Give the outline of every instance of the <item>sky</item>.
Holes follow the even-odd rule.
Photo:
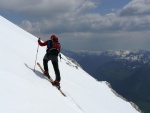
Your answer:
[[[150,46],[150,0],[25,0],[27,1],[21,0],[0,0],[0,15],[4,17],[37,37],[39,37],[44,41],[48,40],[51,35],[54,34],[59,38],[62,48],[72,50],[89,50],[93,51],[114,50],[121,50],[119,49],[127,50],[144,49],[149,50]]]

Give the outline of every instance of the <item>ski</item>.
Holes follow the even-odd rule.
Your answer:
[[[59,85],[58,87],[56,86],[55,86],[60,92],[62,95],[66,97],[66,96],[61,89]],[[37,63],[37,64],[41,70],[43,74],[44,74],[44,70],[41,66],[40,63]],[[54,82],[52,78],[51,79],[51,76],[49,80],[51,84]],[[46,75],[44,75],[44,76],[45,76]]]

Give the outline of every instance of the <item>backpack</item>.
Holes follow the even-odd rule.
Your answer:
[[[50,53],[54,55],[58,55],[59,51],[60,53],[60,49],[61,47],[59,41],[58,43],[58,38],[56,36],[52,37],[51,35],[51,40],[48,40],[47,47],[47,53]]]

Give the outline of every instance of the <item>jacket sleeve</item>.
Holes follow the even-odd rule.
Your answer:
[[[38,44],[41,46],[46,46],[47,45],[47,41],[43,42],[42,43],[40,39],[38,39]]]

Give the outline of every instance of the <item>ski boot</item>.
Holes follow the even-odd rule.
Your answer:
[[[52,85],[58,87],[56,88],[60,89],[60,85],[59,81],[55,80],[56,81],[52,82]]]
[[[49,80],[50,78],[48,71],[44,71],[44,75],[47,77],[48,77]]]

